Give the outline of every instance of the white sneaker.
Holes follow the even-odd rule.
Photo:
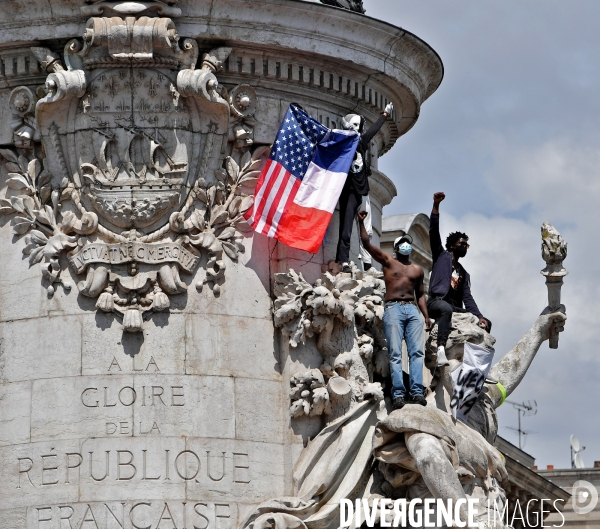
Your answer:
[[[445,353],[445,349],[443,346],[439,346],[437,350],[437,367],[443,367],[449,365],[449,362],[447,358]]]

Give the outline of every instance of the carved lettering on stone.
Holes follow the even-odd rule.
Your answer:
[[[209,529],[234,529],[237,516],[237,505],[229,502],[213,502],[196,498],[183,501],[171,500],[167,501],[153,500],[67,503],[29,507],[27,511],[27,529],[62,529],[66,527],[77,528],[94,527],[98,529],[111,529],[115,527],[130,527],[134,529],[156,529],[162,527]]]
[[[114,440],[119,444],[106,449],[100,448],[86,451],[69,453],[56,452],[17,458],[14,467],[14,485],[16,489],[31,489],[46,486],[67,484],[76,479],[95,482],[142,481],[173,481],[178,483],[191,482],[209,487],[212,482],[222,482],[228,485],[239,484],[245,487],[252,482],[252,467],[248,451],[196,450],[187,449],[179,451],[132,447],[124,438]],[[114,437],[125,435],[132,436],[131,423],[123,422],[107,423],[107,436]],[[151,423],[152,428],[158,428],[157,423]]]

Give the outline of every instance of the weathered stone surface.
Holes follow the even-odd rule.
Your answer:
[[[187,320],[186,369],[187,374],[201,374],[238,377],[258,379],[280,380],[278,355],[275,348],[272,320],[246,317],[226,316],[189,315]]]
[[[27,510],[27,529],[33,529],[42,526],[53,529],[60,529],[62,523],[71,523],[75,526],[85,526],[86,522],[92,523],[99,529],[110,529],[116,525],[139,527],[157,527],[163,524],[171,523],[176,527],[182,527],[186,524],[199,524],[192,527],[200,527],[202,523],[208,529],[235,529],[238,517],[237,504],[224,502],[210,502],[197,498],[181,501],[150,500],[142,498],[137,500],[76,503],[31,508]]]
[[[181,438],[163,436],[152,439],[138,438],[89,439],[81,444],[81,453],[85,457],[80,477],[80,490],[81,500],[86,502],[103,500],[105,501],[117,499],[124,501],[142,498],[172,500],[185,498],[186,480],[180,476],[191,477],[196,473],[197,467],[191,467],[196,461],[192,454],[185,453],[185,440]]]
[[[198,479],[187,481],[187,497],[203,497],[212,501],[222,500],[249,503],[260,502],[262,498],[280,490],[284,487],[283,450],[281,445],[268,442],[254,442],[235,440],[220,440],[197,438],[189,438],[186,444],[187,449],[198,455],[202,464],[202,469]]]
[[[271,319],[271,300],[269,294],[269,253],[268,248],[269,240],[265,237],[245,237],[241,240],[246,249],[245,253],[240,255],[240,262],[236,263],[224,258],[231,273],[222,287],[218,296],[214,295],[210,287],[206,284],[200,291],[192,286],[202,282],[205,275],[203,270],[199,270],[191,286],[188,290],[185,303],[179,303],[180,300],[174,300],[173,311],[183,311],[189,314],[219,314]],[[252,295],[239,295],[242,291]]]
[[[238,378],[235,380],[236,424],[236,438],[240,439],[267,442],[275,438],[279,438],[287,425],[287,420],[282,403],[287,401],[287,396],[282,397],[282,384],[278,382]]]
[[[0,408],[0,446],[5,445],[10,445],[29,442],[30,438],[31,389],[32,382],[20,382],[0,385],[0,402],[2,405]]]
[[[3,354],[0,358],[0,379],[6,382],[41,379],[62,376],[76,376],[81,374],[81,345],[82,335],[81,316],[64,316],[58,315],[49,317],[5,322],[1,324],[3,339]]]
[[[67,439],[106,436],[107,423],[117,423],[125,421],[131,424],[133,420],[133,408],[129,403],[133,397],[132,389],[134,382],[133,375],[109,377],[78,377],[56,378],[37,380],[33,383],[32,397],[31,435],[33,441]]]
[[[83,457],[68,454],[81,454],[80,442],[76,440],[63,440],[65,441],[36,442],[0,447],[0,474],[3,483],[2,494],[2,507],[22,508],[50,503],[77,502],[79,495],[79,466],[83,464]]]
[[[145,325],[143,332],[137,333],[125,333],[114,323],[115,317],[104,313],[89,314],[83,318],[82,333],[82,353],[81,358],[83,375],[113,375],[149,373],[172,374],[185,374],[186,343],[182,337],[185,335],[185,316],[178,313],[159,313]]]
[[[135,376],[135,385],[143,385],[147,388],[144,401],[144,390],[142,389],[142,398],[134,404],[134,413],[136,420],[151,427],[155,422],[160,430],[160,434],[169,436],[231,438],[236,437],[236,423],[234,412],[237,408],[234,390],[235,379],[228,377],[206,376],[188,376],[182,377],[155,375]],[[148,426],[144,426],[144,431],[148,431]]]
[[[27,521],[27,508],[19,508],[15,509],[0,509],[0,529],[8,529],[16,527],[26,527]]]
[[[235,437],[234,402],[234,381],[227,377],[157,375],[148,374],[144,375],[84,376],[61,379],[38,380],[33,383],[31,430],[32,440],[57,439],[66,439],[78,436],[95,437],[154,435],[230,438]]]

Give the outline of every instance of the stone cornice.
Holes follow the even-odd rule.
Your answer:
[[[396,111],[379,154],[389,150],[397,138],[407,132],[418,119],[421,104],[438,88],[443,76],[443,66],[439,57],[431,47],[410,32],[375,19],[345,10],[301,0],[263,0],[258,8],[256,3],[239,0],[212,0],[181,5],[182,16],[175,19],[180,36],[197,38],[202,46],[207,43],[227,44],[240,52],[249,48],[266,50],[271,54],[287,57],[288,61],[324,69],[328,75],[334,75],[334,86],[316,86],[346,96],[352,100],[355,111],[377,115],[389,100],[395,103]],[[2,12],[10,8],[8,3],[0,7],[0,35],[0,49],[9,43],[67,39],[83,31],[88,17],[79,12],[79,6],[68,0],[55,0],[45,3],[34,0],[24,0],[10,13]],[[301,83],[309,80],[299,79]]]
[[[370,191],[371,196],[375,198],[380,204],[382,208],[391,203],[392,199],[397,195],[397,189],[391,179],[384,174],[377,170],[372,169],[372,174],[369,179]]]
[[[545,498],[553,500],[557,499],[561,499],[566,502],[571,496],[567,491],[552,482],[545,477],[523,465],[509,456],[504,454],[506,462],[506,467],[509,474],[509,478],[511,485],[511,493],[513,487],[523,491],[525,494],[540,498]]]

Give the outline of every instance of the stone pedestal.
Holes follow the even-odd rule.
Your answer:
[[[0,529],[233,529],[254,506],[275,496],[294,495],[291,471],[308,437],[322,427],[320,417],[295,425],[289,417],[289,377],[301,367],[311,366],[311,348],[291,354],[272,322],[273,274],[294,268],[312,282],[336,250],[337,217],[332,222],[323,247],[315,256],[280,245],[235,222],[235,241],[242,243],[245,251],[235,258],[225,245],[215,250],[191,218],[203,188],[210,192],[227,157],[242,166],[251,154],[272,141],[287,107],[294,101],[330,128],[340,125],[340,116],[353,111],[375,120],[390,100],[396,111],[372,143],[373,165],[416,121],[420,106],[441,82],[442,66],[436,53],[413,34],[362,15],[301,0],[146,2],[146,9],[127,13],[118,3],[27,0],[2,4],[0,22]],[[92,209],[85,164],[100,167],[99,155],[112,160],[93,179],[128,170],[123,156],[130,156],[134,179],[153,173],[156,186],[182,189],[165,213],[149,213],[119,227],[109,210]],[[374,169],[371,182],[376,236],[381,232],[381,208],[391,201],[396,189],[383,174]],[[52,252],[46,242],[36,243],[33,229],[47,238],[60,233],[72,238]],[[162,145],[165,155],[153,152],[155,167],[142,164],[146,145]],[[176,256],[171,241],[180,241],[196,260],[193,265]],[[162,102],[152,102],[154,77],[163,84]],[[182,184],[173,183],[183,163],[188,172]],[[173,111],[192,117],[180,126]],[[163,112],[144,105],[174,104]],[[170,19],[163,33],[154,19]],[[139,286],[136,277],[145,277],[152,288]],[[126,314],[131,309],[143,315],[143,321]],[[121,111],[135,122],[118,121]],[[81,73],[81,87],[74,88],[74,78]],[[162,276],[162,259],[170,265]]]

